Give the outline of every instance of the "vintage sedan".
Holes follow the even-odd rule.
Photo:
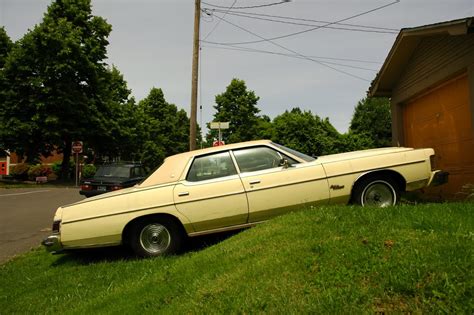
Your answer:
[[[108,246],[123,244],[131,247],[138,256],[148,257],[175,253],[188,237],[248,227],[295,209],[304,209],[323,204],[353,204],[383,207],[394,205],[400,200],[400,193],[447,182],[447,173],[433,169],[434,149],[416,149],[399,147],[375,149],[331,155],[314,158],[267,140],[261,140],[228,145],[188,152],[168,157],[160,167],[139,185],[90,198],[77,203],[60,207],[54,216],[53,234],[42,242],[50,252],[57,252],[69,249]]]

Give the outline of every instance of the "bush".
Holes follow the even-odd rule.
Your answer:
[[[31,167],[27,164],[25,163],[21,163],[16,165],[11,169],[11,175],[15,178],[13,179],[23,180],[27,180],[28,178],[28,172],[30,168]]]
[[[28,171],[28,177],[30,180],[34,180],[37,177],[43,176],[47,176],[52,173],[52,169],[49,166],[45,165],[37,164],[39,165],[32,166]]]
[[[85,164],[82,169],[82,178],[89,178],[93,177],[96,172],[96,167],[92,164]]]

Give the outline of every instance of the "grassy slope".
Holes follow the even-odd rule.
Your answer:
[[[53,256],[37,250],[15,259],[0,267],[0,314],[45,312],[76,313],[131,313],[159,311],[166,313],[252,313],[256,312],[281,313],[415,312],[473,313],[474,309],[473,256],[474,226],[473,205],[468,203],[395,207],[387,209],[372,209],[353,207],[327,207],[293,213],[245,231],[218,244],[196,252],[189,252],[179,256],[146,260],[122,259],[87,259],[79,254]]]

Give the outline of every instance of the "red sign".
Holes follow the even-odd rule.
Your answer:
[[[72,142],[72,153],[77,154],[82,153],[83,151],[83,142],[81,141],[76,141]]]
[[[213,147],[220,146],[221,146],[225,145],[224,141],[217,141],[217,140],[213,142]]]

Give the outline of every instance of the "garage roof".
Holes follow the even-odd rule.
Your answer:
[[[369,96],[391,97],[392,90],[405,67],[419,43],[424,37],[436,35],[461,35],[474,32],[474,17],[469,17],[460,19],[411,28],[405,28],[400,31],[382,67],[376,77],[372,82],[368,92]]]

